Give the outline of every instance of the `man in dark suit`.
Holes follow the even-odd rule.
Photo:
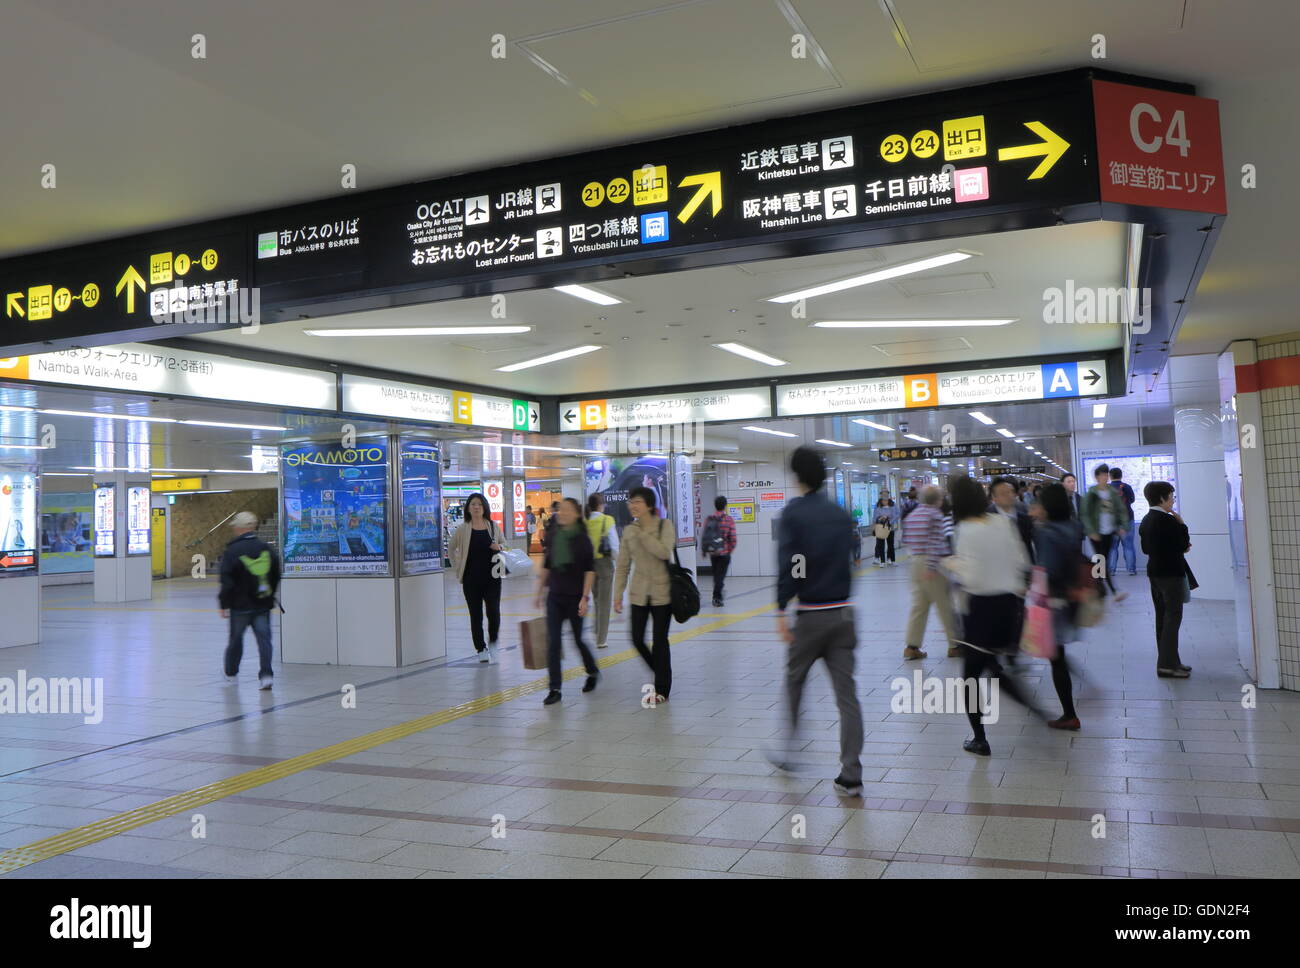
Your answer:
[[[1151,508],[1139,526],[1142,551],[1148,556],[1147,570],[1155,612],[1156,635],[1158,646],[1157,674],[1161,677],[1188,678],[1192,668],[1182,664],[1177,650],[1184,601],[1194,583],[1185,556],[1190,547],[1189,532],[1181,517],[1173,511],[1174,487],[1167,482],[1153,481],[1144,486],[1144,495]]]
[[[1072,473],[1066,473],[1063,477],[1061,482],[1067,492],[1069,499],[1071,511],[1071,519],[1078,522],[1082,508],[1082,497],[1078,494],[1077,487],[1077,477]]]
[[[1034,564],[1033,522],[1025,507],[1017,500],[1017,490],[1014,482],[1008,478],[998,477],[991,482],[990,489],[991,504],[990,511],[999,513],[1011,520],[1025,546],[1028,560]]]

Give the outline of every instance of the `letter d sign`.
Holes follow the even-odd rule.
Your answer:
[[[906,377],[904,381],[905,393],[905,405],[911,407],[935,405],[937,394],[937,377],[934,373],[924,375],[911,375]]]

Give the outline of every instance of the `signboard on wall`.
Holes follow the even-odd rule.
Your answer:
[[[771,416],[770,395],[767,387],[756,386],[746,388],[722,389],[696,394],[689,393],[657,396],[583,400],[563,402],[559,406],[559,426],[562,431],[585,431],[717,421],[761,419]]]
[[[127,496],[126,514],[127,548],[127,556],[147,555],[151,552],[150,542],[152,529],[150,513],[151,491],[149,487],[132,485],[126,488]]]
[[[262,363],[209,353],[145,344],[130,343],[64,350],[10,359],[0,373],[5,380],[25,380],[153,394],[183,396],[322,410],[337,408],[336,377],[327,372],[277,364]]]
[[[1107,81],[1092,80],[1101,194],[1102,201],[1219,214],[1227,213],[1221,137],[1217,101],[1213,99]]]
[[[113,557],[116,553],[116,485],[100,485],[94,489],[94,557]]]
[[[525,482],[521,480],[514,480],[512,487],[512,536],[520,536],[527,533],[527,512]]]
[[[736,523],[752,523],[756,521],[755,501],[751,500],[729,502],[726,509]]]
[[[14,574],[34,574],[38,569],[38,547],[41,539],[38,529],[38,511],[39,491],[36,474],[25,468],[0,468],[0,576]]]
[[[765,491],[759,493],[759,506],[762,511],[767,512],[780,512],[784,507],[786,503],[786,497],[784,491]]]
[[[479,426],[508,431],[540,431],[540,404],[535,401],[513,399],[485,394],[344,374],[342,378],[342,409],[346,412],[443,423]]]
[[[401,439],[400,456],[402,551],[402,574],[411,575],[440,570],[442,563],[442,507],[440,487],[441,467],[439,448],[433,442],[416,439]]]
[[[85,572],[93,570],[92,550],[94,497],[91,492],[47,493],[42,496],[41,512],[41,571],[46,574]]]
[[[333,443],[286,445],[282,451],[284,574],[294,576],[333,575],[388,575],[388,442],[380,438],[359,442],[349,449]]]
[[[503,485],[500,480],[483,481],[483,492],[488,501],[490,517],[504,533],[504,498]]]
[[[783,385],[776,387],[778,417],[827,413],[899,410],[1085,396],[1108,394],[1106,361],[1097,359],[1043,364],[1033,364],[971,370],[958,370],[902,374],[858,380]]]
[[[673,522],[676,529],[679,546],[694,545],[695,523],[692,465],[689,456],[682,454],[673,454],[673,491],[674,495]]]

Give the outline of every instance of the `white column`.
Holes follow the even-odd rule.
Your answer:
[[[114,488],[114,552],[112,556],[94,557],[94,602],[126,602],[150,600],[152,596],[152,558],[147,544],[142,554],[128,554],[128,500],[131,487],[142,487],[149,491],[151,479],[148,474],[115,471],[110,473],[97,473],[94,479],[96,488],[107,486]]]
[[[1224,450],[1217,402],[1203,405],[1178,405],[1174,411],[1177,478],[1175,499],[1177,508],[1189,528],[1191,546],[1187,560],[1199,584],[1194,596],[1198,598],[1232,600],[1235,594],[1225,495]]]

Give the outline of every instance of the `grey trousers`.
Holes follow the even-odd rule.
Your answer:
[[[786,685],[788,697],[789,731],[791,742],[795,739],[804,684],[814,662],[818,659],[824,660],[831,682],[840,718],[841,779],[848,784],[859,784],[863,778],[860,757],[864,740],[864,727],[854,679],[856,636],[852,606],[818,611],[799,611],[794,623],[793,640],[788,649]]]
[[[615,569],[615,561],[613,557],[605,556],[594,558],[595,579],[593,588],[595,639],[597,644],[606,643],[611,614],[613,581]]]

